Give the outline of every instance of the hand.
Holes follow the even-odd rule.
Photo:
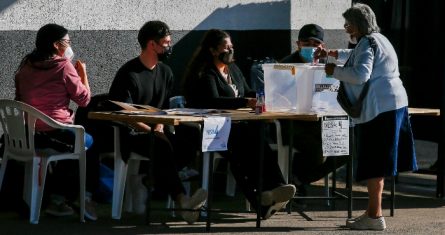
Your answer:
[[[314,56],[314,60],[318,60],[318,59],[327,57],[329,54],[329,50],[326,49],[321,47],[317,47],[313,54]]]
[[[154,131],[157,132],[163,133],[163,131],[164,125],[162,124],[156,124],[155,128],[154,126]]]
[[[323,48],[317,47],[317,48],[314,53],[314,59],[318,59],[328,57],[326,56],[330,56],[333,57],[337,59],[338,57],[338,51],[336,50],[330,50]]]
[[[256,98],[246,98],[247,100],[247,107],[254,109],[255,109],[256,104],[257,100]]]
[[[75,68],[78,74],[81,78],[86,77],[87,73],[86,72],[86,64],[83,62],[79,60],[77,60],[75,64]]]
[[[337,64],[331,63],[325,65],[325,69],[326,75],[330,76],[333,75],[336,65]]]

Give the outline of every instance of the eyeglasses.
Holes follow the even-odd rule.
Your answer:
[[[62,39],[58,41],[63,42],[64,42],[68,44],[69,45],[71,45],[71,40],[69,39]]]

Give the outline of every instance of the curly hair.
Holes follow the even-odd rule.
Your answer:
[[[380,32],[380,28],[377,24],[377,22],[375,14],[371,8],[367,5],[362,3],[356,3],[350,8],[345,11],[342,15],[349,23],[357,27],[359,32],[364,35],[368,35],[375,32]]]

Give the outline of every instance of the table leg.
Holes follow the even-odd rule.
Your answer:
[[[288,157],[288,183],[291,184],[293,183],[293,174],[292,170],[293,162],[293,146],[294,138],[293,131],[294,133],[293,120],[289,121],[289,132]],[[292,208],[292,198],[287,205],[287,210],[288,214],[291,214]]]
[[[148,174],[149,186],[151,186],[147,189],[148,195],[146,201],[146,225],[150,225],[151,200],[152,195],[151,194],[154,184],[154,175],[153,170],[156,165],[155,164],[155,157],[151,157],[150,161],[148,161],[149,170]],[[155,151],[154,150],[155,146],[154,141],[155,137],[154,132],[148,132],[149,138],[149,156],[154,156]]]
[[[265,125],[263,121],[261,121],[259,126],[260,132],[260,142],[259,146],[260,150],[259,155],[259,173],[257,189],[257,212],[256,227],[259,228],[261,227],[261,216],[262,212],[261,203],[261,199],[263,180],[263,165],[264,157],[265,137]]]
[[[444,151],[445,137],[445,133],[442,133],[441,137],[438,144],[437,168],[436,171],[437,171],[436,188],[436,197],[440,198],[444,198],[445,196],[445,158]],[[445,132],[445,127],[442,127],[442,132]],[[445,121],[445,120],[442,120],[442,125],[444,125]]]

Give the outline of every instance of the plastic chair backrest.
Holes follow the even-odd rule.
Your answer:
[[[34,141],[34,128],[37,117],[42,118],[42,113],[34,108],[21,102],[10,100],[0,100],[0,118],[5,140],[5,148],[8,152],[17,156],[30,157],[35,156]]]
[[[169,99],[169,108],[185,108],[186,101],[184,96],[174,96]]]

